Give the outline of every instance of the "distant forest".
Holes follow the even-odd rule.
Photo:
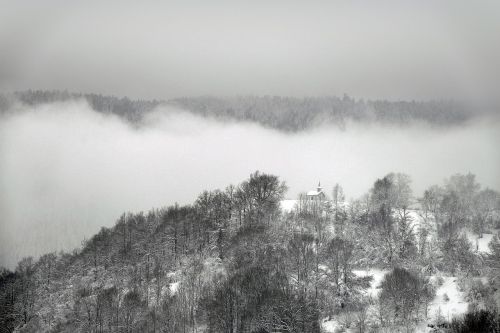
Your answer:
[[[482,114],[480,111],[464,104],[451,101],[395,101],[354,99],[346,95],[342,97],[310,97],[304,98],[269,96],[211,97],[187,97],[168,100],[132,100],[126,97],[121,98],[96,94],[71,93],[66,91],[49,91],[29,90],[7,94],[0,94],[0,111],[5,112],[18,102],[28,105],[38,105],[46,103],[59,102],[75,99],[85,99],[94,110],[98,112],[117,115],[131,122],[139,124],[144,116],[159,106],[180,108],[197,115],[223,120],[252,122],[266,127],[288,132],[295,132],[309,129],[319,125],[334,125],[344,129],[350,122],[404,125],[416,123],[423,123],[433,126],[451,126],[463,124]]]

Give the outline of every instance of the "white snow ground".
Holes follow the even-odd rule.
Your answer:
[[[495,234],[488,233],[483,234],[483,238],[478,238],[477,234],[470,232],[466,232],[467,237],[472,244],[473,250],[478,251],[476,252],[490,253],[489,244],[493,238]]]
[[[444,281],[443,285],[436,290],[436,296],[429,306],[428,313],[429,321],[435,320],[440,313],[445,319],[450,320],[455,316],[462,315],[467,312],[468,304],[464,299],[463,293],[459,291],[456,277],[443,277]],[[449,300],[445,300],[445,294],[447,295]],[[437,278],[431,276],[431,280]]]
[[[170,291],[173,295],[174,294],[177,292],[179,285],[180,282],[174,282],[170,284]]]
[[[366,290],[367,295],[373,297],[371,298],[375,298],[377,297],[379,292],[380,292],[380,285],[384,277],[389,271],[387,270],[382,270],[374,268],[373,269],[363,270],[353,270],[353,272],[357,277],[373,276],[373,280],[371,281],[370,286],[371,287]]]
[[[298,200],[288,199],[286,199],[281,201],[281,208],[283,212],[288,213],[292,212],[295,208],[296,204]]]
[[[341,325],[336,320],[332,319],[333,320],[326,320],[322,322],[322,327],[323,331],[328,333],[332,333],[336,332],[336,330],[341,328]]]

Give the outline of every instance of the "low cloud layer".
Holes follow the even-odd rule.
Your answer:
[[[255,125],[236,123],[223,123],[196,117],[181,111],[159,110],[147,118],[142,126],[134,128],[120,119],[94,112],[82,100],[37,107],[0,118],[0,265],[13,267],[22,256],[78,247],[83,239],[92,235],[102,226],[112,226],[122,212],[144,210],[176,203],[191,203],[203,189],[221,188],[231,183],[236,184],[256,170],[277,174],[290,186],[288,197],[293,198],[300,192],[313,188],[320,179],[329,192],[337,181],[343,185],[348,197],[358,197],[367,191],[376,179],[391,171],[404,172],[412,176],[414,190],[418,196],[428,185],[439,183],[453,173],[473,172],[484,186],[500,189],[500,157],[495,145],[500,137],[500,123],[482,123],[445,130],[431,130],[418,126],[403,129],[377,126],[368,127],[352,125],[345,131],[327,127],[292,135],[265,129]]]

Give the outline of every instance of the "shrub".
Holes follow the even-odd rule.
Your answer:
[[[471,309],[475,309],[484,308],[485,299],[494,292],[486,285],[480,280],[472,279],[465,282],[465,300],[468,302]]]
[[[498,332],[498,327],[500,327],[500,318],[498,313],[484,310],[480,310],[467,313],[463,318],[453,318],[451,325],[451,329],[450,329],[452,333],[471,333],[478,332],[476,333]]]
[[[386,275],[381,284],[382,290],[380,294],[380,301],[385,310],[387,318],[385,320],[396,324],[407,325],[411,322],[419,319],[420,311],[434,296],[435,292],[427,279],[412,273],[402,268],[395,268],[393,271]]]

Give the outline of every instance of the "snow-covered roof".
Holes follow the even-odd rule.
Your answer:
[[[322,191],[310,190],[312,191],[308,191],[307,194],[307,196],[316,196],[324,192]]]

